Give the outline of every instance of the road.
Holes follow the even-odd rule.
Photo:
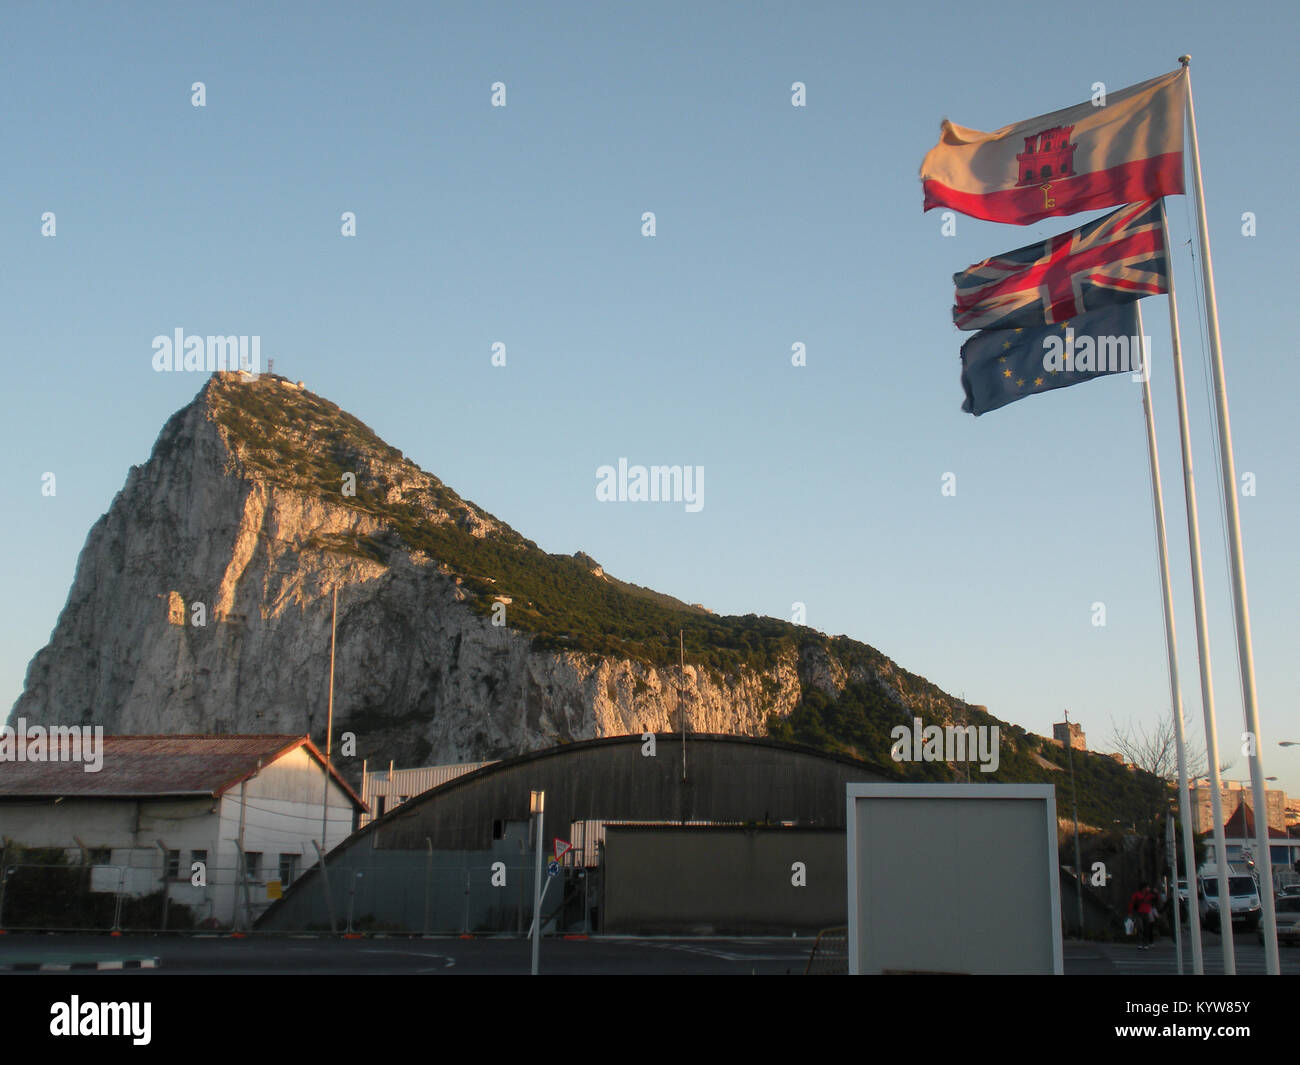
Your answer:
[[[516,974],[529,972],[530,945],[521,939],[379,936],[351,939],[309,935],[252,936],[248,937],[159,935],[10,935],[0,937],[0,970],[44,964],[66,967],[157,960],[157,969],[126,970],[141,975],[211,973],[317,974],[322,973]],[[542,944],[542,971],[563,974],[762,975],[802,974],[813,941],[806,938],[644,938],[596,937],[583,941],[547,939]],[[1171,975],[1177,972],[1173,943],[1165,939],[1149,951],[1139,951],[1133,944],[1065,943],[1065,974]],[[1263,949],[1251,939],[1236,944],[1239,973],[1264,973]],[[1206,934],[1206,972],[1222,973],[1222,956],[1217,937]],[[1282,948],[1283,973],[1300,974],[1300,949]]]

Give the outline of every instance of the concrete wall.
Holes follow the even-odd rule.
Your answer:
[[[606,830],[604,884],[604,931],[625,933],[782,934],[810,932],[847,923],[845,832],[835,829],[610,826]],[[803,863],[804,886],[794,885],[794,863]]]
[[[152,847],[157,837],[174,837],[181,841],[212,838],[214,824],[205,824],[215,805],[211,798],[146,800],[114,799],[82,799],[70,797],[60,801],[15,799],[0,802],[0,835],[28,847],[76,848],[78,838],[89,848],[115,848]]]

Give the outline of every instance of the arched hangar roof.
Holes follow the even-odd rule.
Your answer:
[[[590,820],[739,822],[749,824],[790,822],[807,827],[844,828],[847,783],[897,780],[898,776],[879,766],[793,744],[743,736],[687,733],[684,782],[681,735],[655,734],[653,756],[641,734],[568,743],[494,763],[415,797],[368,825],[343,845],[403,850],[474,850],[490,848],[496,824],[528,818],[531,790],[544,790],[547,836],[563,835],[574,821]]]

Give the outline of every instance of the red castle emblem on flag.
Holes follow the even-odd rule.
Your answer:
[[[1056,178],[1073,176],[1073,156],[1077,145],[1070,142],[1073,125],[1050,128],[1025,138],[1025,151],[1016,155],[1019,171],[1018,186],[1027,186],[1049,182]]]

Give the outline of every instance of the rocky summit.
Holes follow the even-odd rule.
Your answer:
[[[412,764],[495,758],[578,739],[681,728],[704,732],[762,735],[814,689],[833,700],[849,685],[871,685],[905,722],[913,711],[946,720],[959,703],[866,645],[769,618],[721,616],[613,577],[587,554],[551,555],[416,466],[341,408],[280,376],[218,373],[164,427],[146,464],[132,468],[125,485],[88,535],[67,601],[48,645],[35,655],[10,718],[48,724],[101,724],[110,733],[301,733],[324,739],[334,589],[338,594],[334,733],[354,732],[357,754]],[[686,669],[678,668],[678,632],[684,633]],[[858,752],[874,761],[889,759],[884,749]]]

